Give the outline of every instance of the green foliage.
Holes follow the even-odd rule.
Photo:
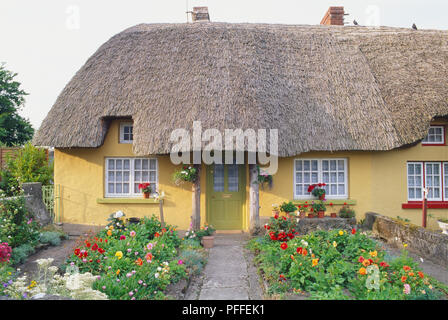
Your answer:
[[[354,230],[350,233],[342,230],[333,230],[327,231],[319,230],[303,236],[298,236],[291,240],[281,243],[265,238],[255,238],[250,241],[247,247],[256,254],[255,261],[269,285],[269,294],[295,293],[304,291],[310,293],[310,299],[357,299],[361,300],[384,299],[392,300],[397,299],[432,299],[440,296],[437,290],[431,287],[430,279],[420,271],[417,263],[407,256],[407,252],[403,251],[400,257],[386,261],[386,252],[382,250],[374,240]]]
[[[182,251],[180,255],[180,258],[190,272],[191,275],[199,275],[207,261],[207,259],[204,251],[199,248],[194,249],[196,250],[187,249]]]
[[[16,264],[21,264],[25,262],[29,255],[30,255],[35,252],[34,246],[28,243],[24,243],[26,244],[19,245],[18,247],[12,249],[12,263],[18,265]]]
[[[151,218],[145,217],[137,223],[130,223],[124,219],[124,213],[112,214],[109,226],[97,234],[79,242],[74,251],[73,255],[68,258],[65,269],[76,267],[81,272],[89,272],[100,277],[94,284],[93,288],[104,293],[111,299],[165,299],[163,292],[169,284],[187,277],[187,273],[196,272],[197,268],[202,267],[203,261],[201,256],[194,257],[199,242],[191,239],[184,243],[178,236],[176,229],[168,224],[164,229],[154,214]],[[183,252],[179,257],[178,253],[179,249]]]
[[[280,211],[282,212],[289,213],[294,212],[298,209],[297,208],[291,201],[289,202],[283,202],[280,207]]]
[[[339,216],[342,218],[351,218],[355,217],[355,211],[348,206],[349,205],[345,205],[340,209],[339,214]]]
[[[17,155],[14,157],[9,157],[7,161],[7,169],[5,169],[11,173],[6,174],[17,180],[18,184],[29,182],[40,182],[44,185],[48,185],[52,183],[53,175],[53,164],[49,164],[44,149],[34,147],[31,143],[27,143],[23,148],[17,151]]]
[[[0,64],[0,143],[7,146],[21,145],[31,139],[34,133],[34,130],[28,120],[21,117],[18,113],[21,109],[25,101],[24,96],[28,94],[20,88],[20,83],[14,80],[17,74],[7,70],[4,68],[4,64]]]
[[[33,219],[33,215],[25,208],[25,200],[23,196],[19,196],[13,198],[5,199],[0,202],[0,242],[7,242],[13,248],[26,243],[30,243],[34,246],[37,242],[39,237],[38,224]]]
[[[198,239],[202,239],[205,236],[209,236],[213,235],[216,230],[213,226],[207,224],[203,224],[205,225],[200,228],[200,229],[195,232]]]
[[[326,211],[326,207],[323,201],[319,200],[320,201],[315,201],[312,203],[312,207],[314,212],[325,211]]]
[[[61,241],[61,234],[58,232],[49,231],[45,231],[40,234],[40,238],[39,239],[40,243],[47,244],[47,243],[53,245],[51,246],[56,246],[60,245]]]
[[[185,165],[181,168],[183,169],[176,170],[173,174],[173,179],[176,184],[178,184],[182,182],[189,182],[193,183],[197,180],[198,176],[198,170],[195,166],[189,165]]]

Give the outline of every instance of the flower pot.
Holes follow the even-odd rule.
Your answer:
[[[324,200],[325,198],[325,194],[323,194],[319,196],[319,200]]]
[[[329,215],[331,215],[331,218],[336,218],[337,216],[338,215],[334,212],[333,212]]]
[[[325,211],[318,211],[318,218],[324,218],[325,216]]]
[[[442,230],[443,235],[444,234],[448,234],[448,223],[443,222],[439,221],[437,221],[439,226]]]
[[[203,247],[209,249],[207,248],[212,248],[214,244],[214,236],[203,236],[201,242],[203,246]]]
[[[150,197],[150,193],[148,192],[144,192],[143,195],[145,199],[148,199]]]
[[[308,218],[314,218],[314,214],[310,213],[308,214]]]

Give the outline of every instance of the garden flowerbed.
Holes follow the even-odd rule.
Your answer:
[[[129,223],[121,212],[118,216],[115,212],[111,217],[109,225],[97,234],[80,239],[72,254],[60,270],[51,266],[51,261],[47,260],[38,262],[40,267],[39,272],[35,279],[16,278],[13,270],[9,269],[9,279],[3,293],[15,299],[22,299],[35,298],[41,295],[49,295],[62,296],[75,299],[101,299],[122,300],[155,299],[181,299],[191,278],[200,273],[206,261],[206,255],[197,239],[180,239],[175,228],[169,225],[163,228],[160,222],[155,216],[141,219],[138,223]],[[75,282],[80,285],[72,287]]]
[[[393,258],[386,253],[376,241],[355,229],[351,231],[341,230],[320,230],[301,236],[286,233],[286,237],[270,228],[266,236],[254,238],[248,243],[248,248],[254,252],[256,256],[254,260],[266,285],[266,295],[273,297],[290,298],[296,296],[314,299],[349,300],[389,300],[442,299],[446,298],[446,287],[424,274],[414,260],[407,255],[407,251],[403,249],[400,257]]]

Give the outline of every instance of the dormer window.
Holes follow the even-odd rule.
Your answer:
[[[445,145],[445,127],[443,126],[439,126],[431,125],[429,129],[428,135],[422,141],[422,145]]]
[[[133,123],[131,122],[124,122],[120,124],[120,143],[133,143]]]

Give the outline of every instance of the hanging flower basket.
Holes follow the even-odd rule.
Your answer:
[[[198,169],[191,165],[187,166],[188,165],[184,165],[181,170],[176,170],[173,174],[173,179],[176,185],[179,185],[185,182],[187,182],[194,183],[198,178]]]
[[[262,189],[263,189],[265,184],[268,184],[268,188],[271,189],[272,189],[273,183],[273,176],[259,169],[261,168],[257,165],[258,176],[257,179],[258,184],[260,184]]]

